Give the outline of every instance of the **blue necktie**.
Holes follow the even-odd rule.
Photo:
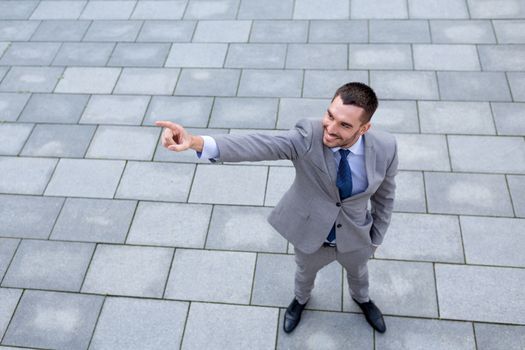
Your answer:
[[[338,187],[341,200],[343,200],[351,196],[352,192],[352,178],[350,166],[348,162],[347,157],[350,152],[349,150],[341,149],[340,148],[339,152],[341,156],[341,161],[340,159],[337,175],[336,186]],[[327,238],[328,241],[331,242],[335,239],[335,222]]]

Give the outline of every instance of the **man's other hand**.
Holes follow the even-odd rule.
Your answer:
[[[154,125],[166,128],[162,132],[161,138],[163,146],[172,151],[178,152],[186,150],[191,148],[199,152],[203,151],[202,150],[203,142],[202,138],[198,136],[194,136],[188,133],[181,125],[168,121],[156,121]]]

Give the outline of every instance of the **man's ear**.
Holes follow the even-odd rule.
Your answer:
[[[366,122],[368,123],[362,125],[359,130],[360,134],[362,135],[366,133],[370,128],[371,127],[371,123],[370,122]]]

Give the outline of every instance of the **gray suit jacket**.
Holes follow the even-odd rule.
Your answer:
[[[335,221],[342,225],[336,232],[338,251],[345,252],[360,249],[371,244],[381,245],[389,224],[393,207],[395,191],[395,177],[398,165],[397,150],[395,139],[391,134],[370,130],[364,135],[366,168],[368,183],[367,190],[341,201],[336,183],[337,170],[333,152],[322,143],[323,128],[321,120],[302,119],[296,124],[295,128],[277,135],[252,134],[248,135],[214,135],[220,154],[220,161],[227,162],[253,161],[287,159],[292,160],[296,170],[295,180],[268,218],[271,225],[284,237],[300,250],[306,253],[313,253],[322,246]],[[366,208],[369,200],[371,201],[371,212]]]

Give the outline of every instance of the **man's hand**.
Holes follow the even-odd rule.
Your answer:
[[[172,151],[178,152],[186,150],[190,148],[202,153],[203,141],[202,137],[189,134],[181,125],[168,121],[156,121],[155,125],[165,128],[161,135],[162,145]]]

